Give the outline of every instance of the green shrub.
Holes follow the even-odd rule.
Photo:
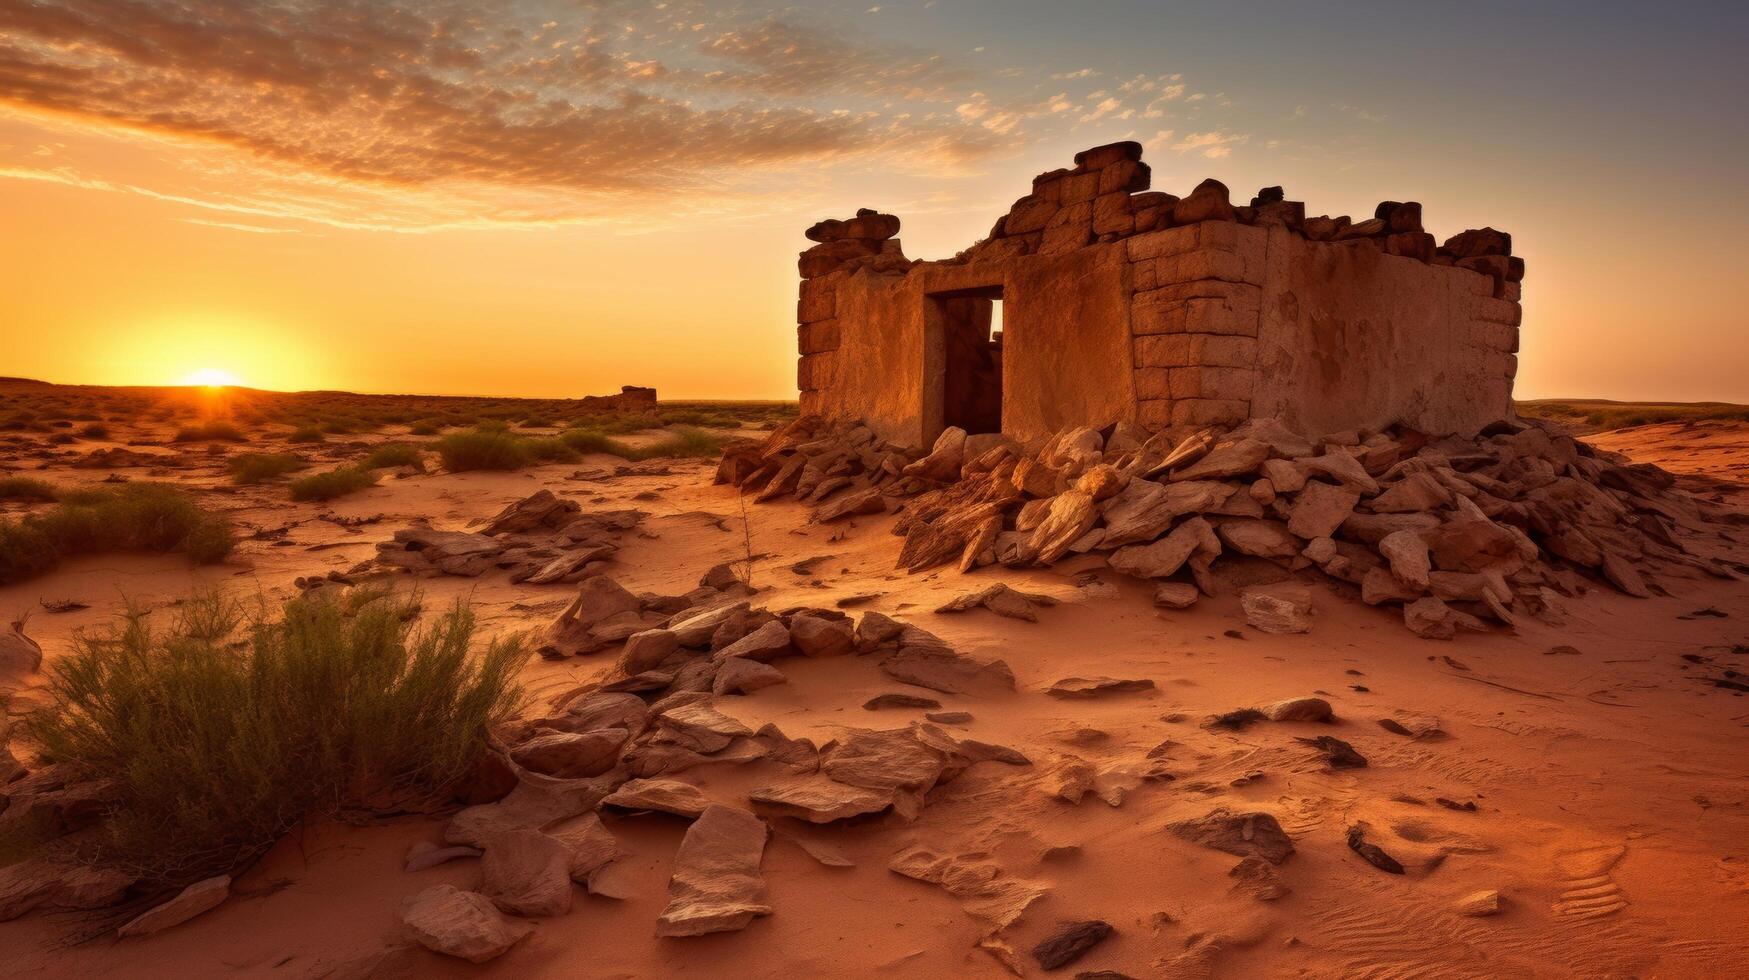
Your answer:
[[[66,557],[122,550],[135,550],[159,552],[183,551],[200,564],[223,559],[234,548],[235,538],[229,522],[208,512],[188,494],[173,487],[147,483],[132,483],[114,487],[89,488],[61,493],[58,506],[16,521],[0,521],[0,583],[19,581],[50,570]]]
[[[521,420],[520,425],[524,428],[549,428],[558,425],[555,421],[547,417],[536,415],[531,415]]]
[[[361,465],[366,469],[376,469],[409,466],[417,467],[423,470],[423,455],[417,447],[406,444],[386,444],[376,448]]]
[[[513,435],[502,429],[481,427],[461,432],[448,434],[436,441],[435,447],[446,469],[452,472],[475,470],[514,470],[530,464],[532,457],[527,445],[529,440]]]
[[[234,424],[222,421],[209,421],[179,429],[174,436],[174,442],[221,441],[244,441],[244,435]]]
[[[229,461],[229,471],[233,482],[239,484],[258,484],[306,468],[309,464],[299,456],[288,454],[266,454],[250,453],[237,456]]]
[[[377,478],[372,470],[359,466],[343,466],[336,469],[296,479],[289,484],[290,498],[295,501],[327,501],[357,492],[374,485]]]
[[[524,447],[530,458],[538,462],[557,462],[572,461],[577,458],[577,452],[563,440],[557,437],[524,438]]]
[[[172,887],[245,867],[305,820],[438,808],[450,801],[482,753],[489,728],[512,717],[523,703],[515,677],[527,654],[520,639],[496,640],[476,652],[474,616],[461,603],[425,627],[412,623],[406,605],[380,598],[350,610],[333,599],[310,598],[288,601],[275,619],[263,613],[250,620],[236,602],[208,594],[184,603],[166,629],[154,629],[143,612],[131,612],[106,632],[78,637],[73,651],[53,666],[44,706],[30,716],[24,732],[46,761],[65,764],[82,777],[114,782],[120,799],[98,827],[89,856],[98,863],[128,870],[150,884]]]
[[[669,435],[649,445],[637,449],[634,458],[643,459],[675,457],[686,458],[701,458],[717,455],[728,440],[724,437],[696,429],[680,428]]]
[[[584,454],[605,453],[614,455],[625,456],[626,446],[599,430],[583,428],[573,428],[562,432],[558,438],[575,451]]]
[[[425,418],[417,421],[410,427],[410,434],[423,436],[436,435],[451,424],[448,420],[440,418]]]
[[[288,441],[294,443],[316,443],[325,441],[325,436],[319,427],[312,425],[303,425],[296,428],[288,437]]]
[[[58,499],[59,493],[53,485],[41,480],[25,477],[0,477],[0,501],[33,502],[52,502]]]

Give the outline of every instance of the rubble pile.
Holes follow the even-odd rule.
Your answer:
[[[396,531],[390,541],[378,543],[374,567],[401,569],[415,574],[476,577],[494,569],[509,570],[512,582],[533,584],[574,583],[600,571],[601,565],[618,551],[617,536],[639,526],[647,514],[637,510],[618,510],[583,513],[578,502],[561,498],[546,489],[505,508],[476,531],[447,531],[420,524]]]
[[[1162,607],[1181,608],[1200,596],[1242,590],[1248,620],[1275,633],[1310,629],[1310,595],[1280,580],[1318,572],[1372,605],[1400,605],[1407,628],[1430,639],[1546,613],[1553,597],[1578,595],[1599,581],[1634,597],[1665,593],[1661,579],[1702,574],[1733,579],[1746,571],[1740,518],[1676,488],[1674,476],[1527,421],[1499,421],[1473,438],[1432,438],[1404,428],[1303,438],[1274,420],[1251,420],[1231,429],[1172,427],[1151,434],[1123,423],[1103,428],[1076,427],[1029,446],[949,428],[922,457],[875,443],[867,426],[802,418],[757,447],[725,456],[717,478],[756,492],[758,501],[789,494],[815,505],[817,521],[894,506],[901,511],[892,531],[905,538],[896,564],[912,573],[954,562],[963,573],[985,566],[1048,566],[1074,555],[1099,554],[1118,572],[1158,582]],[[870,503],[846,510],[845,501],[865,495]]]

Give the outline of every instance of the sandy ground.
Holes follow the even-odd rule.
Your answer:
[[[1270,637],[1245,628],[1236,599],[1222,596],[1183,612],[1157,613],[1146,587],[1087,560],[1037,572],[895,574],[891,518],[862,518],[849,528],[811,526],[801,505],[775,502],[747,508],[761,601],[774,609],[878,593],[864,606],[922,624],[970,655],[1006,659],[1019,681],[1016,693],[983,699],[935,695],[975,717],[954,734],[1017,747],[1035,761],[1031,769],[981,763],[933,793],[916,823],[892,816],[820,828],[778,820],[762,866],[774,913],[741,932],[681,940],[653,936],[684,821],[663,815],[607,816],[635,871],[636,893],[624,902],[585,896],[505,956],[481,968],[417,951],[401,975],[551,977],[920,977],[1009,975],[977,942],[986,930],[947,890],[888,872],[890,857],[913,844],[989,865],[1046,893],[1004,937],[1038,976],[1025,952],[1062,920],[1106,919],[1116,934],[1061,975],[1108,969],[1137,977],[1676,977],[1749,975],[1749,699],[1708,680],[1749,666],[1749,582],[1664,578],[1675,597],[1639,600],[1605,590],[1564,603],[1565,622],[1432,643],[1405,632],[1397,614],[1321,591],[1311,635]],[[514,473],[407,476],[329,505],[292,505],[278,486],[212,492],[239,524],[285,534],[246,542],[227,565],[193,571],[178,557],[112,556],[75,561],[51,576],[0,590],[0,614],[73,598],[92,608],[30,620],[52,660],[77,629],[107,621],[127,598],[161,605],[210,584],[289,598],[294,577],[350,567],[410,519],[459,529],[544,486],[592,508],[636,506],[650,512],[643,535],[628,535],[612,572],[633,591],[685,592],[710,565],[742,554],[741,509],[732,488],[712,486],[704,463],[644,464],[616,477],[617,459],[596,457]],[[442,820],[406,818],[368,827],[310,826],[245,875],[232,901],[191,923],[142,941],[88,938],[90,919],[40,916],[0,926],[0,963],[13,976],[308,977],[397,941],[399,900],[439,881],[473,887],[478,865],[463,860],[411,875],[400,870],[409,845],[440,839]],[[867,697],[903,689],[866,658],[779,661],[788,683],[717,703],[752,726],[771,720],[792,736],[905,726],[920,710],[864,711]],[[1165,825],[1221,805],[1273,812],[1298,852],[1279,871],[1291,893],[1267,904],[1234,889],[1235,857],[1179,839]],[[1599,435],[1596,442],[1687,472],[1743,481],[1749,427]],[[539,629],[564,605],[574,586],[513,586],[500,574],[417,581],[432,602],[467,596],[490,632]],[[1060,598],[1034,625],[986,613],[933,614],[943,600],[997,581]],[[1335,704],[1339,724],[1263,723],[1238,732],[1204,729],[1208,715],[1313,693]],[[734,804],[778,771],[762,763],[700,766],[679,776]],[[529,664],[525,682],[538,697],[565,690],[604,671],[614,654]],[[1045,696],[1050,683],[1073,674],[1152,679],[1155,690],[1072,702]],[[1094,764],[1102,792],[1071,806],[1040,787],[1064,755]],[[1381,874],[1344,846],[1344,829],[1359,820],[1409,869],[1403,877]],[[1365,769],[1332,771],[1295,736],[1344,738],[1371,762]],[[1498,889],[1506,908],[1490,919],[1459,916],[1453,903],[1479,889]],[[795,843],[799,836],[831,843],[856,864],[826,868]],[[1379,719],[1437,725],[1444,734],[1414,739],[1383,730]],[[1149,752],[1164,743],[1169,781],[1143,781]],[[219,462],[172,477],[214,487]],[[41,475],[71,481],[101,476],[55,465]],[[1474,812],[1446,808],[1437,799],[1476,803]]]

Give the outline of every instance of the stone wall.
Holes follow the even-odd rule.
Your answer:
[[[1439,244],[1422,229],[1420,204],[1383,201],[1369,220],[1305,215],[1303,204],[1285,200],[1280,188],[1264,188],[1245,206],[1233,206],[1226,186],[1208,179],[1183,198],[1148,189],[1151,176],[1136,143],[1117,143],[1077,153],[1075,167],[1042,174],[981,241],[948,261],[907,260],[896,238],[900,219],[866,210],[846,221],[824,221],[807,232],[816,245],[800,255],[798,386],[803,414],[865,419],[890,441],[927,445],[942,428],[940,335],[930,318],[930,297],[999,288],[1005,304],[1002,431],[1023,441],[1074,424],[1138,423],[1146,428],[1234,423],[1250,417],[1277,417],[1309,433],[1408,425],[1434,434],[1469,433],[1510,414],[1523,262],[1511,255],[1511,237],[1489,228],[1466,231]]]

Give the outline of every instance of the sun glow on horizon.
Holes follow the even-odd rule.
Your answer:
[[[195,370],[184,376],[181,381],[181,385],[214,388],[241,386],[241,382],[235,375],[228,371],[221,369],[208,367]]]

